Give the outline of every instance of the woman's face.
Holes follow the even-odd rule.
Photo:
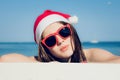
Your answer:
[[[73,49],[74,45],[72,47],[73,42],[72,40],[71,42],[70,36],[66,38],[62,38],[60,35],[56,34],[55,37],[56,35],[57,41],[56,43],[53,47],[49,48],[48,48],[52,54],[53,55],[58,58],[61,58],[66,59],[70,57],[73,53]],[[43,34],[43,38],[44,38],[49,35],[53,33],[55,33],[64,26],[63,24],[59,23],[55,22],[57,23],[50,24],[44,31]],[[72,44],[70,43],[72,42]]]

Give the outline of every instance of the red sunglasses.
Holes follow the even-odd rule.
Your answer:
[[[54,33],[51,34],[47,36],[41,41],[47,48],[51,48],[55,46],[57,44],[58,38],[57,40],[56,35],[58,35],[62,38],[64,39],[68,38],[71,34],[71,32],[70,25],[68,24],[66,25],[65,25],[60,28]]]

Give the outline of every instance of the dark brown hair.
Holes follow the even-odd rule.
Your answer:
[[[74,27],[71,25],[72,34],[71,37],[71,45],[72,43],[72,39],[73,41],[73,42],[75,50],[73,51],[73,55],[71,57],[71,61],[69,62],[75,62],[73,63],[82,62],[86,61],[86,58],[82,49],[81,43],[77,33]],[[53,56],[47,48],[47,47],[44,46],[41,42],[40,40],[39,44],[38,53],[39,53],[38,60],[42,62],[58,61],[63,62],[67,62],[63,60],[55,57],[56,56]],[[69,23],[62,22],[58,22],[64,25],[68,24]],[[43,37],[42,38],[43,40]]]

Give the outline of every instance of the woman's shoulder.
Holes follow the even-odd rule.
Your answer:
[[[110,52],[106,50],[98,48],[92,48],[90,49],[85,49],[83,50],[86,57],[89,62],[104,62],[114,58],[115,58],[117,57]]]
[[[17,53],[11,53],[3,55],[0,57],[0,62],[35,62],[37,61],[33,58],[35,57],[30,57]]]
[[[92,56],[93,58],[94,53],[97,52],[101,51],[103,49],[95,48],[90,48],[88,49],[83,49],[83,51],[87,59],[90,60],[91,58]]]
[[[106,54],[104,53],[111,55],[109,54],[113,55],[108,51],[100,48],[91,48],[89,49],[83,49],[84,53],[88,55],[89,54],[95,54],[93,53],[97,54],[99,53],[102,54]]]
[[[90,60],[91,54],[91,49],[83,49],[83,51],[87,59],[87,61]]]

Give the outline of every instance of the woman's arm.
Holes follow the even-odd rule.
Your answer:
[[[85,52],[86,57],[87,55],[88,62],[104,62],[107,63],[105,62],[110,63],[108,62],[113,63],[120,63],[120,56],[113,55],[113,54],[105,50],[96,48],[92,48],[94,49],[89,49],[86,51]]]
[[[11,54],[7,54],[0,57],[0,62],[38,62],[36,60],[30,57],[25,56],[21,54],[13,53],[9,53]]]

